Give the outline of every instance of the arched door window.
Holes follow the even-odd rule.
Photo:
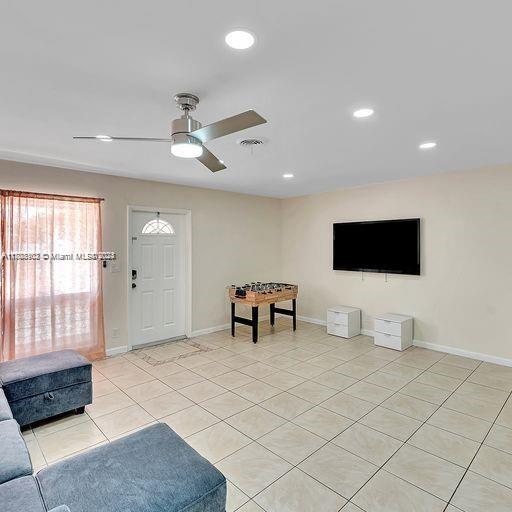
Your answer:
[[[160,234],[167,235],[171,235],[175,233],[173,226],[169,222],[164,219],[161,219],[159,214],[156,219],[153,219],[147,222],[142,229],[142,234],[154,234],[158,235]]]

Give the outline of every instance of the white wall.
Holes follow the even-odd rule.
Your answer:
[[[104,197],[103,214],[104,249],[115,251],[121,264],[121,273],[104,272],[104,301],[105,331],[107,349],[127,345],[127,225],[127,205],[188,209],[192,210],[192,246],[193,250],[192,273],[192,330],[196,331],[225,324],[229,319],[225,287],[230,284],[258,280],[275,280],[280,278],[280,239],[281,231],[280,200],[226,192],[67,170],[0,160],[0,188],[41,192]],[[120,338],[111,338],[114,327],[120,330]]]
[[[299,283],[299,315],[325,320],[328,305],[342,304],[360,307],[363,312],[363,329],[373,329],[373,314],[389,311],[413,315],[415,319],[415,339],[505,358],[512,359],[512,166],[457,173],[445,173],[408,181],[392,182],[359,188],[342,189],[327,193],[283,200],[283,279]],[[387,283],[383,274],[365,274],[332,270],[332,223],[340,221],[420,217],[422,221],[422,276],[388,275]]]

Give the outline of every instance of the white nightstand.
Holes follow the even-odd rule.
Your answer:
[[[375,334],[374,341],[376,345],[397,350],[404,350],[412,345],[413,335],[413,317],[404,315],[389,313],[375,316],[374,328]]]
[[[327,333],[329,334],[346,338],[350,338],[360,334],[361,324],[361,310],[357,308],[342,306],[334,306],[327,309]]]

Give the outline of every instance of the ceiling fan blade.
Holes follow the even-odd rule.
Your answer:
[[[217,172],[223,170],[227,168],[221,160],[220,160],[212,153],[205,147],[203,145],[203,152],[201,156],[196,159],[213,172]]]
[[[255,126],[266,123],[267,121],[253,110],[249,110],[242,113],[219,121],[190,132],[190,135],[198,139],[204,143],[217,138],[246,129]]]
[[[111,141],[111,140],[124,141],[133,141],[154,142],[171,142],[171,139],[155,138],[130,137],[101,136],[99,137],[97,136],[73,136],[73,139],[86,140]]]

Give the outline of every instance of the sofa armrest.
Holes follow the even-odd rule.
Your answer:
[[[54,508],[48,511],[49,512],[70,512],[70,509],[65,505],[61,505],[59,506]]]
[[[22,476],[27,476],[32,474],[32,466],[28,450],[18,424],[14,419],[9,419],[0,422],[0,484],[4,483]],[[4,508],[0,504],[0,509]]]

